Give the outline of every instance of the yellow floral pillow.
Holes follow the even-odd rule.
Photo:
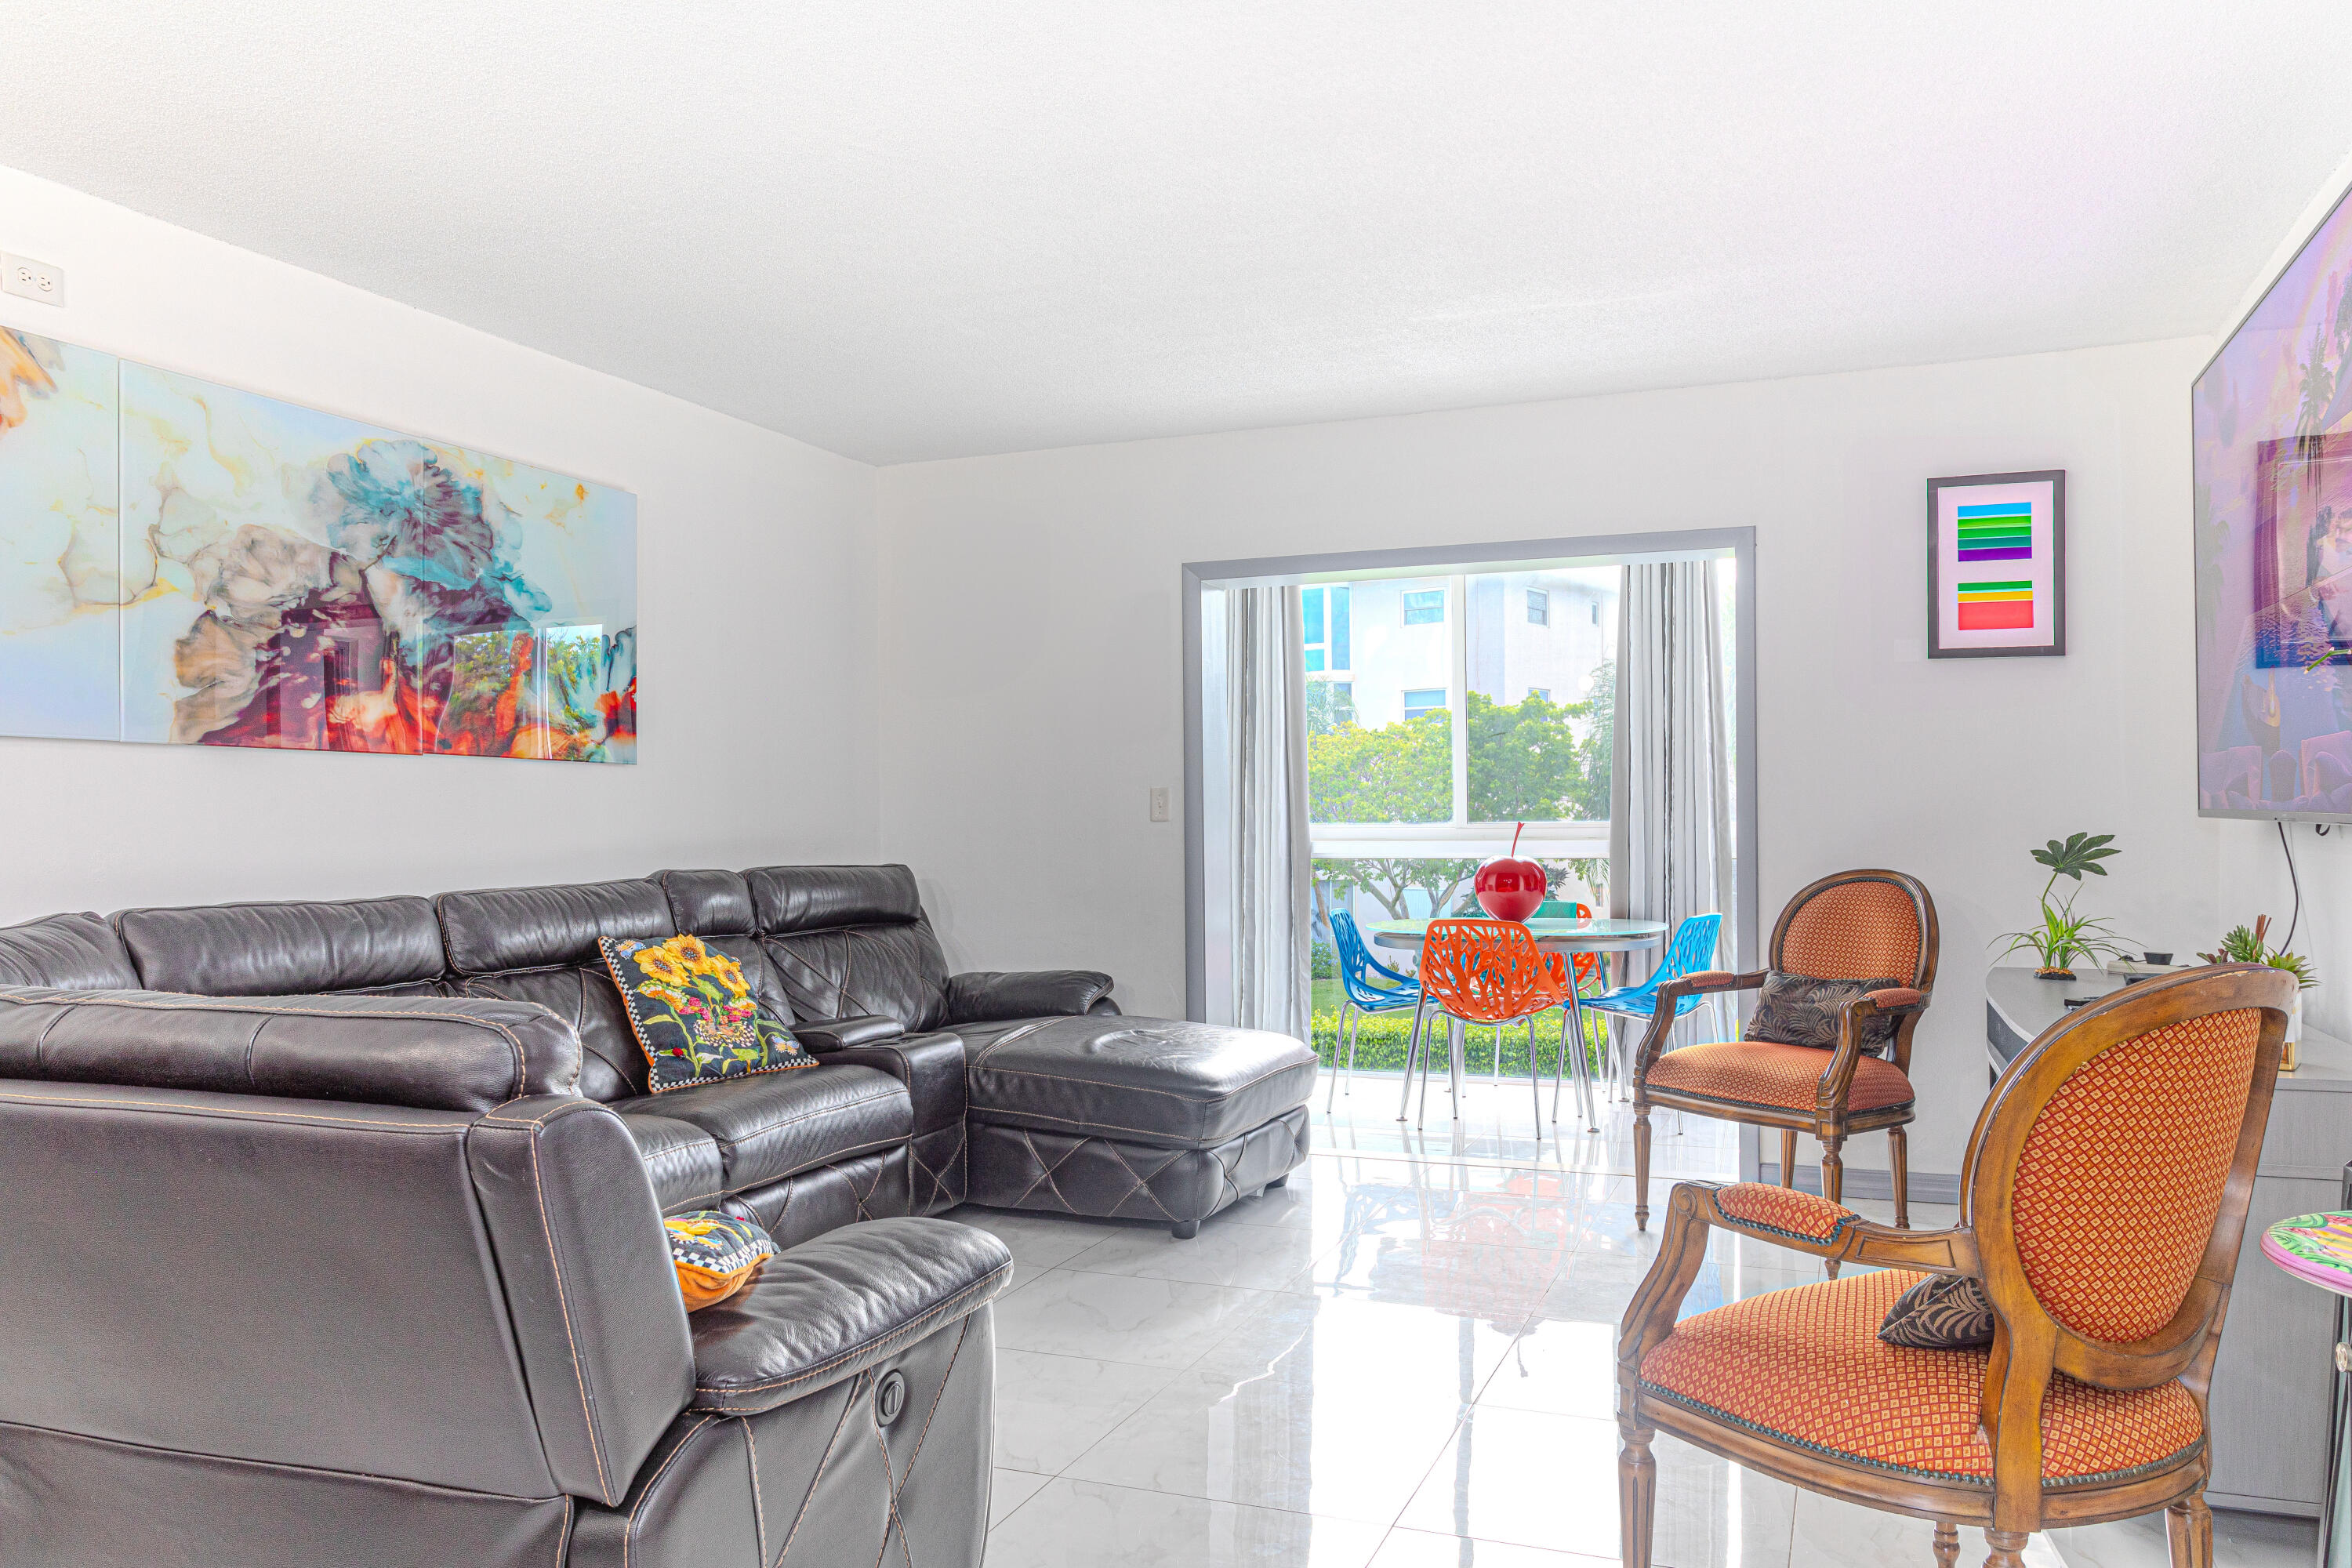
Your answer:
[[[725,1300],[752,1282],[766,1260],[777,1252],[772,1237],[754,1221],[706,1210],[672,1216],[664,1222],[673,1258],[674,1269],[685,1304],[689,1312]]]
[[[787,1026],[763,1015],[752,997],[739,963],[689,934],[659,941],[603,938],[598,946],[625,1002],[635,1037],[649,1063],[651,1091],[656,1093],[758,1074],[815,1066],[817,1060],[801,1048]]]

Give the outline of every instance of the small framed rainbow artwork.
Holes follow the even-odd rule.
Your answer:
[[[1928,657],[1939,658],[2063,655],[2064,647],[2064,473],[2061,469],[1929,479],[1927,486],[1928,555]]]

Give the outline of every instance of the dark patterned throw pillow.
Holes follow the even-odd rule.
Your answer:
[[[1745,1039],[1835,1049],[1845,1005],[1868,992],[1904,987],[1909,983],[1891,978],[1863,980],[1822,979],[1772,970],[1767,973],[1755,1012],[1745,1029]],[[1895,1019],[1883,1017],[1871,1020],[1864,1026],[1860,1047],[1868,1054],[1878,1055],[1892,1042]]]
[[[711,952],[697,936],[680,935],[662,940],[602,938],[598,943],[608,970],[625,1002],[635,1035],[650,1066],[650,1091],[657,1093],[731,1079],[815,1066],[818,1060],[802,1049],[789,1029],[762,1013],[752,997],[740,964],[723,953]]]
[[[750,1284],[777,1249],[771,1235],[754,1221],[706,1209],[672,1216],[664,1221],[680,1292],[688,1311],[725,1300]]]
[[[1930,1275],[1904,1291],[1890,1309],[1876,1334],[1882,1342],[1897,1346],[1934,1350],[1962,1350],[1990,1345],[1995,1336],[1995,1314],[1978,1280],[1961,1276]]]

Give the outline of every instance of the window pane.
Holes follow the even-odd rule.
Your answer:
[[[1608,818],[1614,699],[1613,657],[1620,570],[1608,567],[1488,574],[1466,578],[1468,821],[1479,822],[1602,820]],[[1565,608],[1557,623],[1549,615],[1555,605]]]
[[[1324,585],[1325,610],[1323,659],[1307,683],[1310,818],[1318,824],[1445,823],[1452,819],[1452,719],[1445,707],[1453,649],[1444,626],[1446,594],[1444,578],[1419,577]],[[1429,605],[1432,613],[1418,620],[1411,618],[1413,604]]]
[[[1303,589],[1301,594],[1304,626],[1304,643],[1310,647],[1324,643],[1324,610],[1325,590],[1318,586]]]
[[[1310,647],[1305,651],[1304,669],[1309,674],[1322,672],[1325,668],[1325,653],[1320,647]]]

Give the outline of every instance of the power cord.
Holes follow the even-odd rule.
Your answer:
[[[2301,898],[2299,882],[2284,819],[2278,819],[2276,825],[2289,872],[2294,893],[2294,906],[2286,938],[2280,943],[2280,951],[2292,952],[2294,937],[2299,920]],[[2320,825],[2321,831],[2325,832],[2325,825]]]

